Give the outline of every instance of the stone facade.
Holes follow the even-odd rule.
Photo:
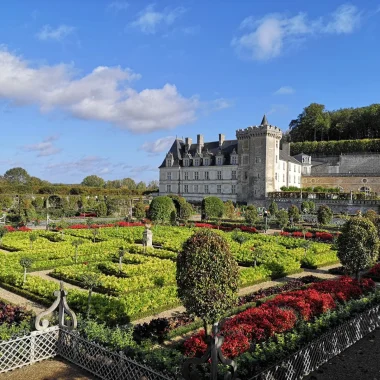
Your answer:
[[[197,143],[193,144],[191,138],[182,139],[176,139],[173,144],[160,167],[159,188],[160,195],[179,194],[185,197],[189,201],[200,202],[205,196],[212,195],[217,196],[224,201],[230,200],[235,202],[260,204],[265,201],[268,192],[279,191],[282,186],[301,186],[301,176],[302,166],[301,162],[290,156],[289,144],[284,144],[280,150],[280,143],[282,136],[281,130],[277,127],[270,125],[265,116],[260,125],[236,131],[237,140],[226,140],[224,135],[220,133],[218,141],[204,143],[203,135],[197,135]]]

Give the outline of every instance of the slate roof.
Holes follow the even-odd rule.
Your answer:
[[[279,159],[284,161],[288,161],[292,163],[300,165],[300,163],[299,161],[282,150],[280,150],[279,153]]]
[[[219,141],[209,142],[205,142],[201,153],[202,157],[209,153],[211,160],[210,166],[215,166],[215,157],[220,152],[224,155],[225,161],[224,165],[228,165],[230,162],[230,156],[235,149],[237,154],[238,146],[238,140],[225,140],[220,148],[219,145]],[[197,143],[193,144],[187,149],[186,145],[182,139],[176,139],[173,144],[168,153],[172,153],[174,160],[173,166],[183,166],[183,159],[186,154],[191,154],[193,159],[197,152]],[[163,161],[159,168],[166,167],[166,155]]]

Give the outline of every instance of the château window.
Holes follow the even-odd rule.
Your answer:
[[[189,159],[184,159],[184,166],[188,167],[189,165]]]
[[[217,193],[220,194],[221,194],[221,185],[217,185]]]
[[[275,174],[275,180],[279,179],[278,178],[278,174],[276,172]]]
[[[245,172],[244,175],[244,179],[247,180],[248,178],[248,172]]]
[[[167,167],[171,167],[172,165],[172,159],[170,158],[166,160],[166,165]]]
[[[194,193],[198,193],[198,185],[194,185]]]
[[[217,165],[223,165],[223,157],[217,157]]]
[[[285,171],[285,162],[283,162],[283,168]]]
[[[194,178],[195,180],[199,180],[199,172],[194,172]]]
[[[167,193],[171,193],[171,185],[167,185]]]
[[[278,161],[278,156],[276,154],[276,164]]]
[[[364,192],[366,196],[370,194],[371,191],[370,188],[369,188],[365,186],[366,187],[361,187],[360,190],[360,192]]]
[[[186,193],[190,192],[188,191],[189,189],[188,185],[184,185],[184,192]]]
[[[236,155],[232,155],[234,156],[231,156],[231,164],[233,165],[237,165],[238,163],[238,157]]]
[[[217,179],[220,180],[222,179],[222,171],[217,171]]]
[[[209,192],[209,186],[207,185],[205,185],[204,190],[205,188],[205,193],[208,194]]]
[[[256,157],[255,160],[256,163],[261,163],[261,158],[260,157]]]
[[[231,190],[232,194],[236,194],[236,185],[232,185]]]
[[[186,171],[184,177],[185,180],[188,180],[189,178],[189,172]]]
[[[167,174],[167,180],[171,180],[172,178],[172,174],[173,173],[169,172]]]
[[[232,179],[235,180],[237,179],[236,172],[237,171],[232,171]]]
[[[209,173],[207,170],[205,173],[205,180],[209,180]]]
[[[248,155],[244,155],[243,158],[243,165],[248,165],[249,161],[248,162],[249,158]]]
[[[194,166],[199,166],[200,164],[200,159],[198,158],[194,160]]]
[[[204,166],[209,166],[210,165],[209,158],[205,158],[203,161]]]
[[[285,182],[285,174],[283,174],[283,182]]]

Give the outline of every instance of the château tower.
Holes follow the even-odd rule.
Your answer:
[[[236,131],[236,135],[238,142],[238,151],[239,159],[238,176],[237,201],[245,201],[249,204],[259,200],[264,200],[268,192],[275,191],[276,179],[276,167],[279,161],[279,147],[282,136],[282,131],[277,127],[270,125],[267,119],[265,114],[259,126],[252,126],[242,130],[242,129]]]

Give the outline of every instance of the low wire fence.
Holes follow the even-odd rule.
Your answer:
[[[334,357],[349,347],[380,326],[380,305],[361,313],[343,324],[324,334],[319,338],[289,357],[266,370],[254,376],[249,380],[298,380],[309,374]]]

